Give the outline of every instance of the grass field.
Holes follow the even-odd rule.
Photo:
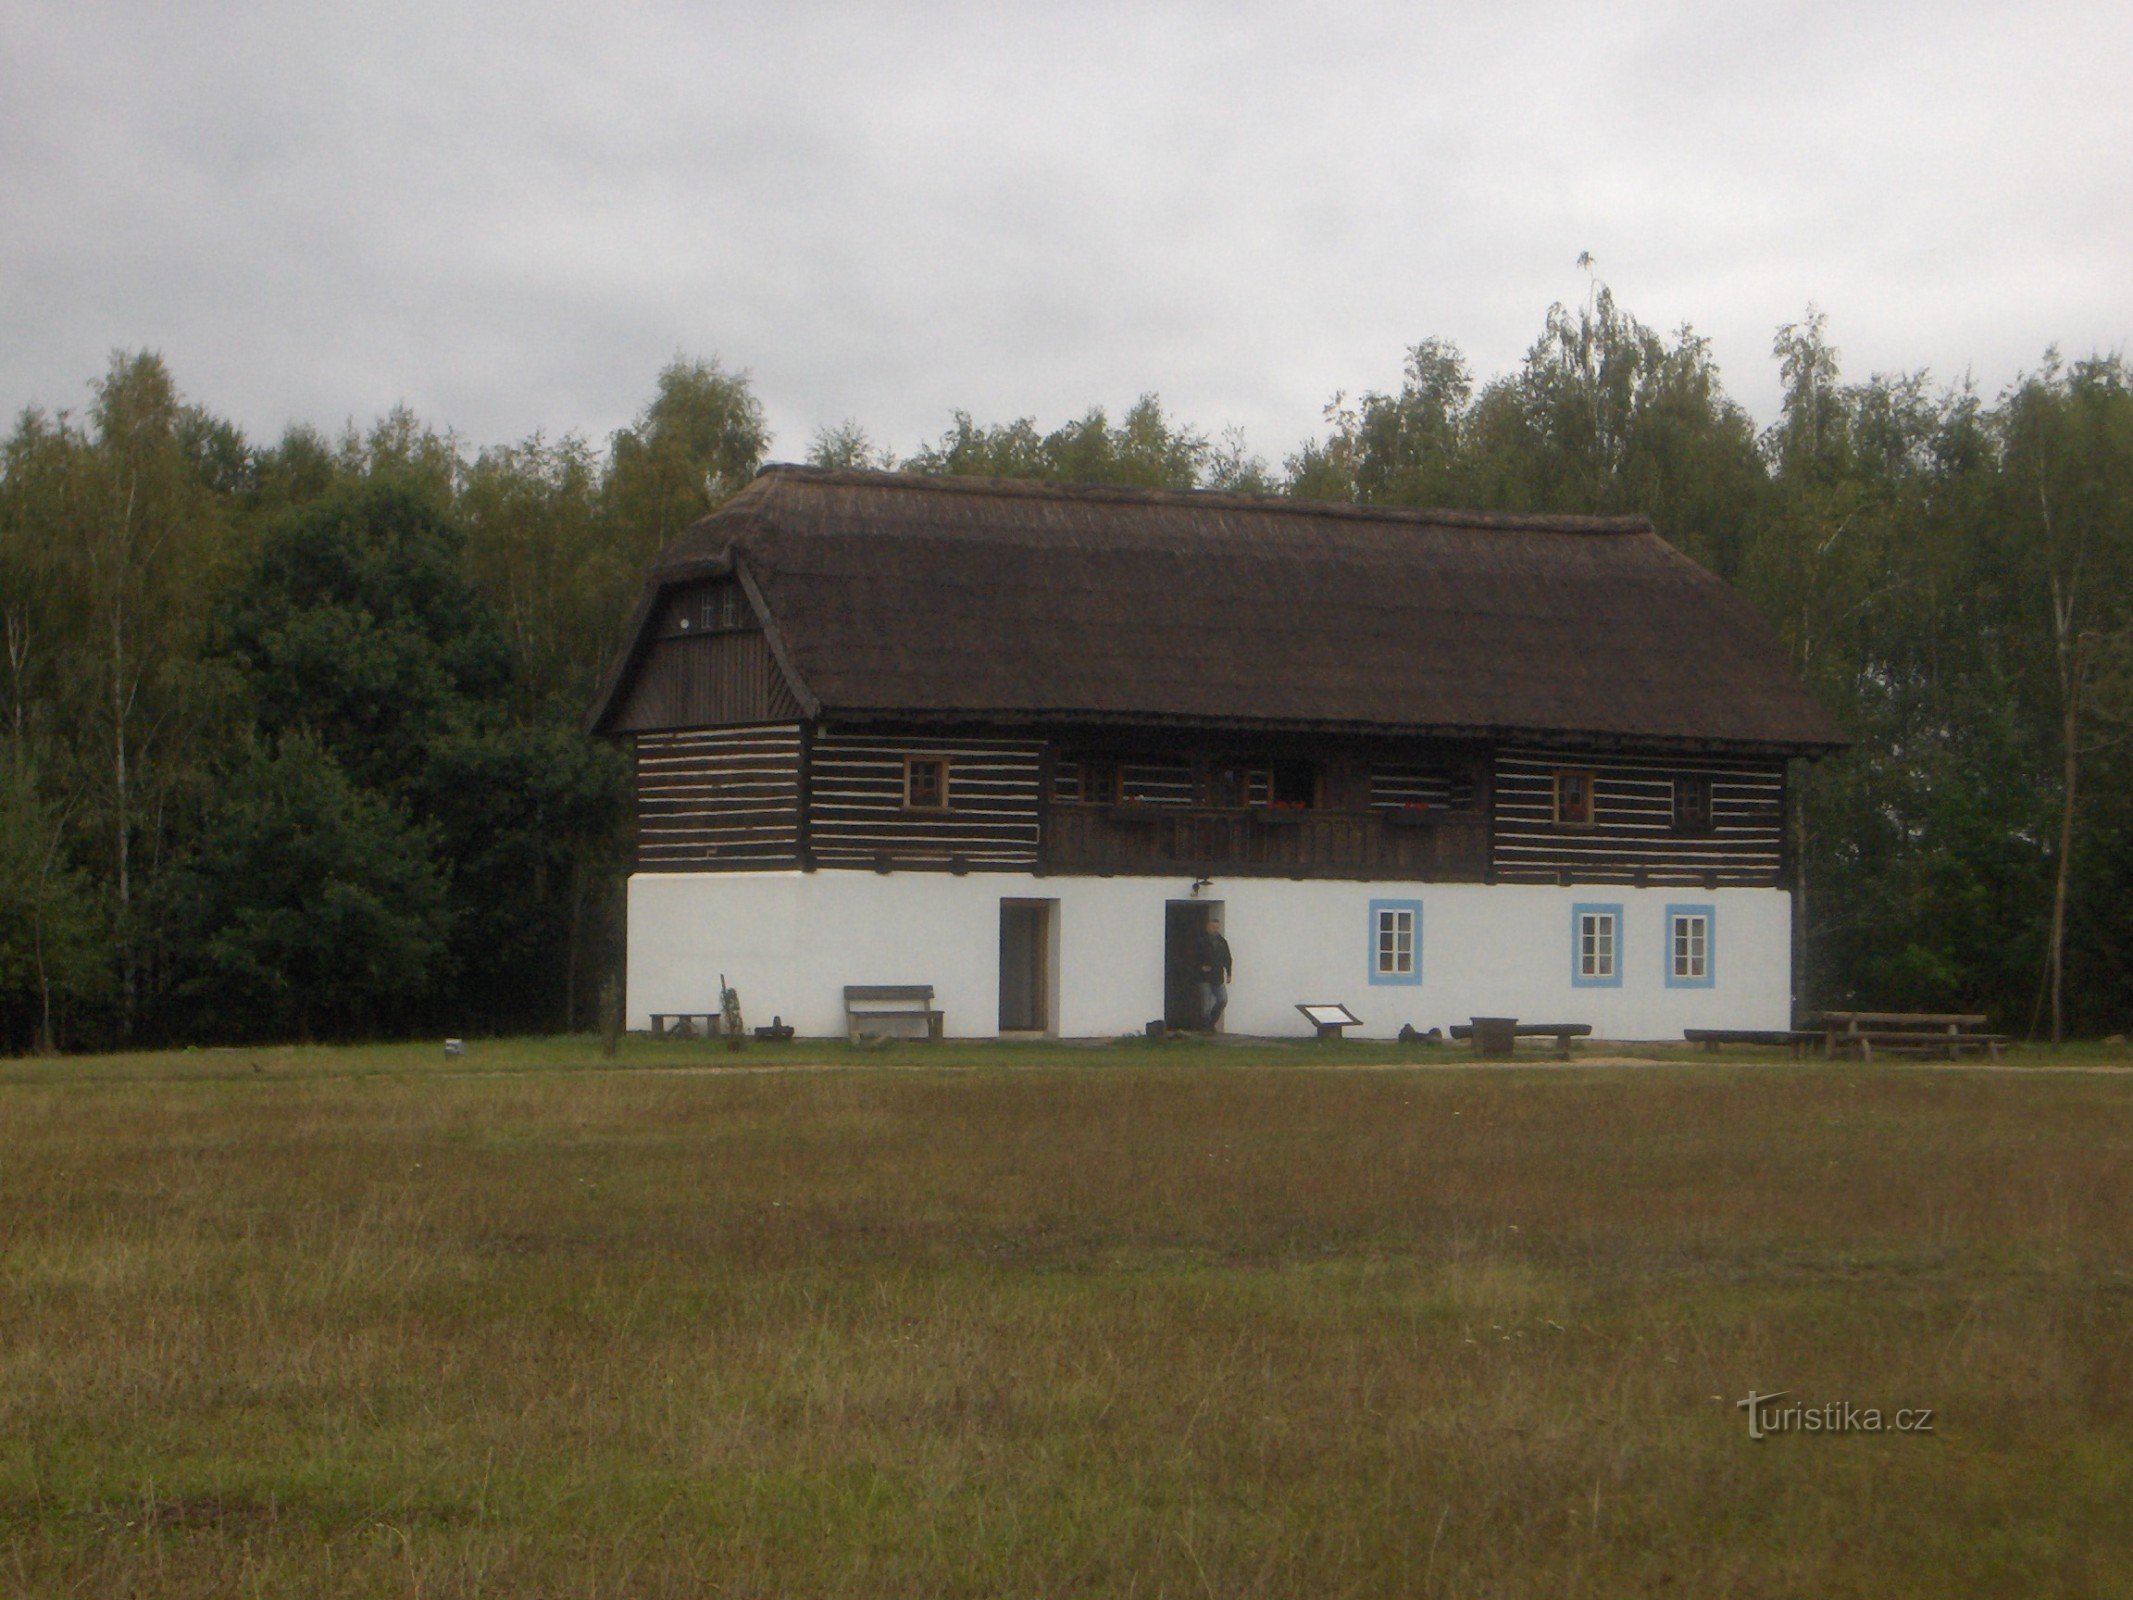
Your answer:
[[[2125,1050],[2020,1056],[2002,1071],[1678,1061],[1645,1067],[1407,1065],[1389,1048],[1039,1047],[713,1052],[633,1042],[614,1066],[583,1040],[479,1044],[449,1068],[433,1047],[228,1051],[0,1064],[0,1592],[12,1595],[2004,1595],[2133,1593],[2133,1074]],[[1933,1409],[1931,1433],[1749,1436],[1738,1400],[1751,1390],[1861,1407]]]

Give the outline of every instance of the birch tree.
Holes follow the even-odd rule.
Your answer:
[[[187,737],[209,717],[214,698],[196,669],[210,606],[226,561],[226,503],[203,479],[186,445],[203,434],[198,413],[189,414],[159,356],[121,353],[96,388],[91,445],[79,458],[79,490],[69,497],[71,515],[53,529],[67,544],[88,625],[74,641],[78,684],[94,687],[83,710],[95,744],[121,979],[120,1032],[130,1032],[139,997],[138,941],[134,921],[140,870],[136,852],[146,824],[152,846],[160,842],[161,806]]]
[[[2133,613],[2133,393],[2123,361],[2115,356],[2091,359],[2063,369],[2052,352],[2041,372],[2018,384],[2001,407],[1999,420],[2005,453],[2001,477],[2001,505],[2015,573],[2027,579],[2025,611],[2043,623],[2049,643],[2050,685],[2056,702],[2059,767],[2059,811],[2045,973],[2040,986],[2048,1000],[2051,1042],[2064,1041],[2066,1014],[2065,979],[2069,908],[2074,894],[2085,733],[2098,668],[2119,648]]]
[[[41,795],[36,767],[17,747],[0,760],[0,1043],[12,1032],[27,1039],[36,1053],[50,1055],[58,1048],[60,1010],[69,1003],[95,995],[104,976],[93,902],[88,884],[67,855],[72,810]],[[7,1022],[9,1012],[26,1020],[26,1026]]]

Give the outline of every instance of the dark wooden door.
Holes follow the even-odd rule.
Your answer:
[[[1166,901],[1165,952],[1165,1022],[1168,1027],[1198,1029],[1204,1024],[1197,959],[1200,941],[1210,913],[1221,915],[1222,903],[1202,900]]]
[[[1050,1011],[1048,988],[1050,903],[1046,902],[1002,900],[1000,908],[999,1027],[1003,1031],[1042,1031],[1049,1027]]]

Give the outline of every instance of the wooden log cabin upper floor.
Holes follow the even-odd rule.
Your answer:
[[[589,722],[594,731],[636,740],[639,871],[849,868],[1528,882],[1773,885],[1785,880],[1786,766],[1842,742],[1742,598],[1631,519],[1542,518],[1380,510],[1232,497],[773,468],[663,557]]]

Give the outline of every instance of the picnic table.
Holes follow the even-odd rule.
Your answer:
[[[1877,1049],[1887,1054],[1960,1057],[1966,1050],[1977,1050],[1998,1059],[2008,1036],[1980,1031],[1989,1019],[1985,1013],[1906,1013],[1859,1011],[1823,1011],[1811,1019],[1822,1033],[1825,1057],[1846,1056],[1871,1061]]]

